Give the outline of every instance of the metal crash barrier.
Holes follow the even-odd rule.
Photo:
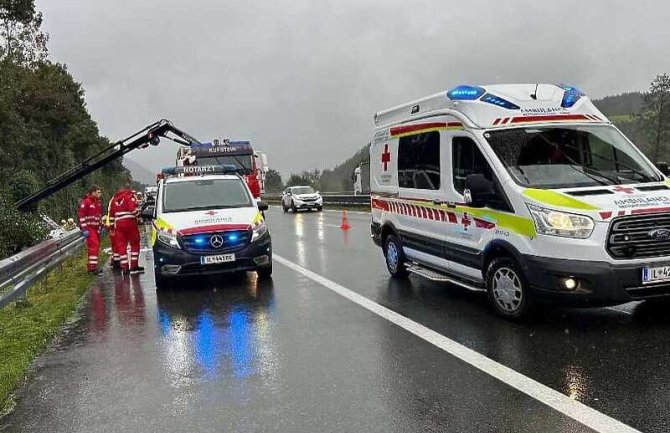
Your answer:
[[[82,236],[80,230],[76,229],[38,244],[0,262],[0,309],[14,300],[25,296],[26,291],[36,282],[45,276],[52,269],[60,264],[66,259],[78,252],[81,247],[85,244],[85,240]]]
[[[324,205],[338,205],[349,206],[353,205],[357,206],[368,205],[370,204],[370,197],[369,193],[356,195],[340,193],[321,193]],[[264,201],[272,203],[281,202],[282,194],[264,194],[262,197]]]

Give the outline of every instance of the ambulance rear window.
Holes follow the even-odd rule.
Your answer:
[[[440,190],[440,139],[439,132],[433,131],[431,132],[418,134],[400,138],[399,142],[398,159],[398,179],[399,187],[428,190]]]

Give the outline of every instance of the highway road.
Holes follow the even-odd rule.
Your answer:
[[[670,316],[667,309],[636,303],[601,309],[542,309],[534,319],[518,325],[496,317],[481,294],[411,276],[407,282],[389,279],[380,251],[369,238],[369,213],[349,212],[350,231],[340,230],[340,212],[285,214],[273,207],[266,215],[273,238],[275,272],[271,281],[258,282],[254,273],[217,280],[185,280],[169,291],[156,292],[152,273],[125,279],[107,270],[87,296],[79,318],[35,364],[13,412],[0,421],[0,432],[370,432],[495,432],[670,431]],[[151,267],[151,252],[145,248],[142,258]]]

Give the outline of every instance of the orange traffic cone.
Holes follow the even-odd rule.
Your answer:
[[[348,222],[347,214],[346,210],[343,210],[342,213],[342,217],[340,229],[347,230],[351,228],[351,227]]]

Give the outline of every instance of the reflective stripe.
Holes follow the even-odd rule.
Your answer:
[[[133,215],[126,215],[124,216],[118,217],[117,216],[116,221],[127,219],[133,219],[136,217]]]
[[[524,195],[537,201],[543,204],[562,207],[571,209],[586,210],[598,210],[600,208],[579,200],[573,198],[565,194],[556,191],[537,189],[528,188],[523,191]]]

